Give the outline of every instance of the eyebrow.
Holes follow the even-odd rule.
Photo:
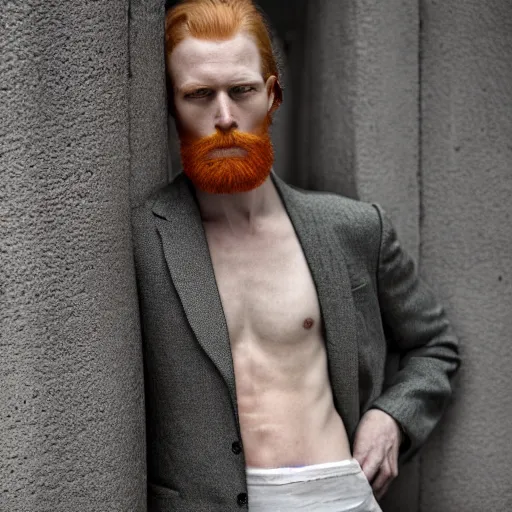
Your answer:
[[[185,84],[180,87],[175,88],[178,93],[183,93],[195,91],[195,90],[205,88],[211,88],[213,86],[199,83],[191,83],[189,84]],[[230,87],[239,85],[243,85],[255,87],[259,86],[264,85],[263,83],[258,81],[254,81],[254,79],[237,79],[232,81],[232,85]]]

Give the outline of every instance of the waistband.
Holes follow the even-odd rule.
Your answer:
[[[302,482],[356,474],[362,471],[361,467],[355,458],[340,461],[310,465],[299,467],[263,468],[246,467],[247,485],[266,485],[271,484],[278,485],[296,482]]]

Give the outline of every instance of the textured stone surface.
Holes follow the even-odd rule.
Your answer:
[[[418,180],[419,110],[419,20],[418,5],[414,2],[365,0],[357,3],[359,9],[356,14],[357,36],[354,46],[357,60],[356,64],[355,83],[356,98],[353,106],[355,141],[355,164],[354,168],[358,197],[363,200],[381,203],[391,216],[405,247],[417,258],[419,241],[419,191]]]
[[[129,196],[127,5],[124,1],[68,3],[36,0],[2,2],[0,41],[0,175],[0,355],[0,510],[9,512],[112,511],[142,510],[144,487],[144,439],[141,366],[135,286],[132,265]]]
[[[474,512],[485,510],[512,510],[512,489],[509,476],[512,459],[511,429],[512,399],[510,335],[512,331],[512,224],[512,4],[507,0],[454,2],[424,2],[423,22],[422,101],[422,188],[424,219],[421,232],[422,248],[421,253],[422,271],[429,275],[443,296],[460,335],[463,359],[454,406],[427,446],[422,458],[421,511],[451,512],[455,510]]]
[[[167,120],[164,49],[164,2],[159,0],[130,0],[129,21],[129,61],[130,83],[129,123],[130,129],[131,202],[133,207],[140,205],[149,194],[166,183],[168,178],[167,165],[168,146],[167,141]]]
[[[419,208],[417,176],[418,170],[418,93],[418,5],[396,1],[384,3],[373,0],[358,2],[338,2],[323,0],[309,3],[304,29],[304,41],[302,69],[302,89],[296,109],[300,109],[300,128],[297,143],[299,176],[296,182],[307,188],[333,191],[361,199],[380,202],[392,217],[405,245],[413,255],[417,256]]]
[[[356,98],[356,58],[353,46],[357,31],[355,21],[357,7],[349,2],[336,2],[328,0],[321,0],[317,2],[308,2],[304,27],[304,44],[302,70],[303,84],[298,98],[300,111],[297,117],[300,129],[297,135],[298,169],[298,183],[305,188],[339,192],[352,197],[357,197],[357,191],[354,174],[355,150],[354,114],[353,109]]]

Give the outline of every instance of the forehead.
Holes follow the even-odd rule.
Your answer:
[[[175,88],[179,88],[191,83],[221,84],[234,79],[241,80],[262,80],[260,54],[257,46],[253,39],[248,35],[240,33],[228,40],[218,41],[205,40],[189,37],[178,44],[170,56],[169,65]]]

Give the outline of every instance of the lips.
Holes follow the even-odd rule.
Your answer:
[[[211,158],[217,158],[238,157],[242,157],[246,155],[247,151],[239,147],[235,146],[232,146],[224,148],[217,148],[211,151],[208,156]]]

